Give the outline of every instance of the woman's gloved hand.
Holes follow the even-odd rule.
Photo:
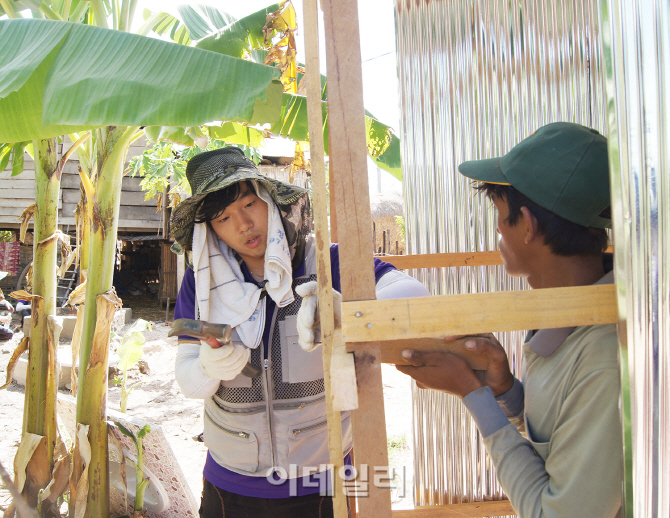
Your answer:
[[[320,317],[317,294],[318,290],[318,285],[316,281],[310,281],[296,287],[295,292],[303,298],[302,303],[297,315],[297,329],[299,337],[298,341],[303,350],[307,351],[311,351],[319,344],[315,342],[316,331],[320,331]],[[341,304],[342,298],[340,293],[333,289],[333,302],[335,322],[335,327],[341,326]]]
[[[199,358],[200,364],[203,370],[210,378],[222,380],[231,380],[238,375],[249,361],[251,350],[245,346],[239,343],[231,343],[222,345],[212,337],[211,340],[219,344],[219,347],[213,346],[208,342],[202,341],[201,344]]]

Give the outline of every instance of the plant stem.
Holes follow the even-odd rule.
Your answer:
[[[33,140],[35,155],[35,190],[36,208],[34,226],[33,295],[39,296],[32,303],[31,331],[29,349],[29,359],[26,384],[23,432],[36,434],[46,437],[45,464],[51,473],[53,466],[53,456],[56,440],[56,396],[57,392],[56,373],[56,347],[49,335],[47,323],[47,316],[55,314],[56,300],[56,288],[57,240],[55,234],[57,230],[59,182],[56,173],[57,163],[55,139]],[[30,505],[37,502],[37,491],[42,488],[31,486],[23,490]]]
[[[89,425],[89,440],[91,447],[91,459],[88,473],[96,473],[95,477],[89,480],[88,505],[88,515],[98,518],[107,518],[109,514],[109,492],[107,438],[107,425],[103,417],[106,412],[108,362],[110,322],[106,323],[104,328],[97,329],[98,323],[98,297],[110,291],[112,287],[112,279],[116,254],[116,242],[123,167],[129,143],[137,128],[115,127],[106,127],[95,130],[94,137],[96,141],[98,173],[94,191],[88,201],[92,208],[91,231],[85,309],[81,338],[79,386],[77,397],[77,422]]]
[[[12,4],[12,0],[0,0],[0,5],[10,19],[17,18],[19,17],[14,9]]]

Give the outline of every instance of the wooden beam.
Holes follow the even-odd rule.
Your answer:
[[[312,173],[318,292],[322,339],[322,352],[326,400],[329,458],[332,465],[331,479],[333,486],[333,513],[335,518],[348,518],[347,497],[343,490],[343,480],[338,474],[344,463],[342,438],[341,415],[334,404],[335,394],[332,372],[332,368],[335,334],[335,326],[330,251],[330,239],[328,225],[325,161],[321,99],[321,78],[319,61],[318,12],[317,0],[306,0],[303,4],[304,25],[305,29],[307,109],[310,140],[310,158]],[[341,344],[341,333],[338,329],[338,340]]]
[[[391,364],[405,364],[400,355],[403,349],[410,349],[429,352],[440,351],[447,351],[458,355],[466,359],[473,370],[486,370],[488,367],[488,359],[486,355],[476,353],[471,350],[464,347],[465,338],[448,342],[441,338],[414,338],[412,339],[388,340],[380,343],[381,353],[381,362]],[[346,343],[347,352],[355,352],[361,343],[353,342]]]
[[[405,255],[383,255],[377,256],[383,261],[392,264],[399,269],[435,268],[442,267],[478,266],[499,265],[503,264],[499,251],[486,251],[482,252],[448,253]],[[607,253],[612,253],[614,249],[610,246],[604,251]]]
[[[375,299],[375,287],[371,217],[367,174],[367,154],[365,116],[363,102],[362,73],[357,0],[322,0],[326,44],[328,95],[329,153],[332,181],[329,187],[334,195],[339,243],[341,291],[344,301]],[[388,458],[379,344],[367,344],[356,351],[355,360],[359,397],[359,408],[352,413],[354,439],[355,463],[358,468],[365,463],[372,469],[377,466],[388,466]],[[358,513],[364,517],[389,517],[391,513],[390,489],[370,484],[367,495],[357,495]]]
[[[499,251],[488,251],[484,252],[454,253],[442,253],[430,254],[378,256],[383,261],[393,264],[396,268],[401,269],[429,268],[471,266],[502,265],[503,263]]]
[[[486,517],[509,516],[517,514],[508,499],[499,501],[476,502],[436,506],[414,507],[414,509],[393,511],[392,518],[481,518]]]
[[[432,338],[449,335],[465,335],[488,332],[540,329],[616,323],[618,317],[614,284],[457,295],[368,301],[354,301],[342,303],[343,336],[346,342],[371,342],[417,338]]]

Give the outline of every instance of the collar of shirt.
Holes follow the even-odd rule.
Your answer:
[[[267,281],[263,281],[259,282],[255,281],[252,276],[244,261],[240,260],[240,266],[245,282],[253,283],[262,288]],[[305,266],[304,262],[297,270],[293,272],[293,279],[303,276],[305,271]]]
[[[564,327],[566,328],[544,329],[530,332],[526,339],[529,348],[539,356],[545,358],[551,356],[577,327]],[[611,270],[593,285],[606,284],[614,283],[613,270]],[[607,257],[604,262],[607,266]]]

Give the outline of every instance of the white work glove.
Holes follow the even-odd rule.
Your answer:
[[[217,348],[212,348],[207,342],[201,342],[199,358],[200,364],[203,370],[210,378],[222,380],[231,380],[237,376],[248,362],[250,357],[250,349],[240,343],[230,343]]]
[[[296,293],[303,298],[302,303],[297,315],[297,329],[299,337],[298,342],[304,351],[311,351],[317,347],[318,341],[315,345],[315,340],[316,332],[320,330],[320,317],[317,294],[318,290],[318,285],[316,281],[311,281],[300,285],[295,288]],[[333,302],[335,323],[335,327],[341,326],[341,304],[342,298],[340,293],[333,289]]]

